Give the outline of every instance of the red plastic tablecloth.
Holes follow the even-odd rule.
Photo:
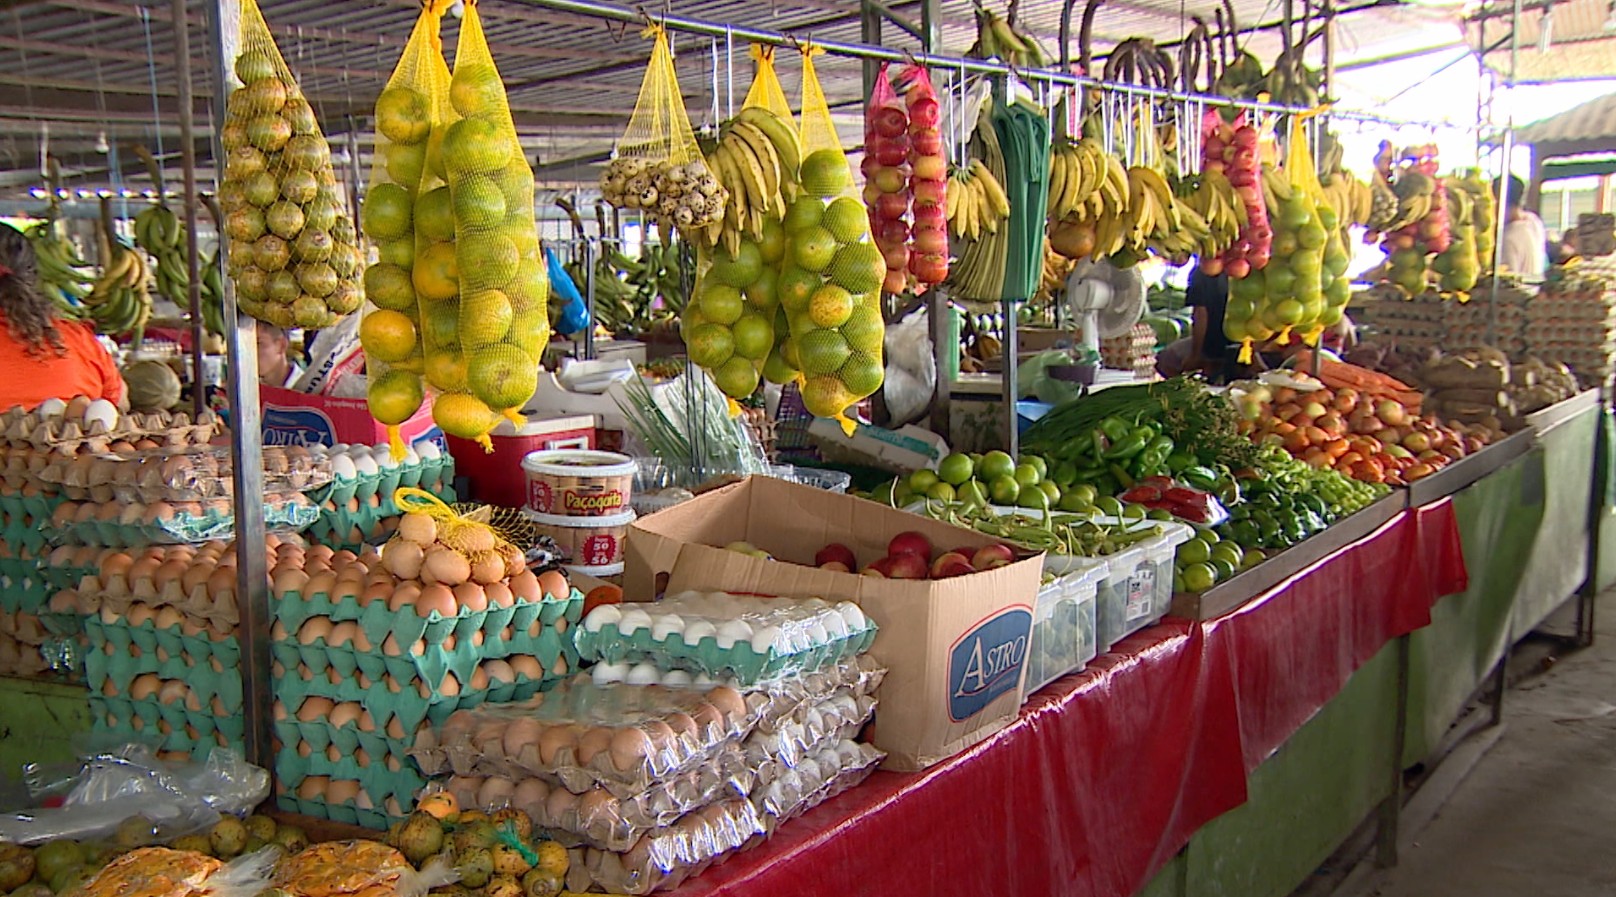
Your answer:
[[[1238,609],[1205,625],[1211,657],[1232,669],[1246,769],[1252,771],[1343,688],[1350,676],[1390,641],[1430,624],[1430,609],[1439,598],[1465,589],[1466,574],[1451,501],[1443,500],[1413,512],[1400,514],[1365,538],[1345,546]]]
[[[1388,641],[1426,624],[1436,598],[1464,589],[1465,573],[1451,503],[1441,502],[1399,517],[1229,616],[1202,624],[1173,618],[1126,640],[1079,675],[1063,678],[1037,693],[1007,730],[920,774],[882,773],[781,828],[772,840],[704,873],[672,894],[777,897],[841,893],[923,897],[974,893],[1098,897],[1131,897],[1207,822],[1245,801],[1246,774],[1340,690],[1346,679]]]

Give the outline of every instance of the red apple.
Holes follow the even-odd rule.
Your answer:
[[[888,548],[888,556],[895,559],[903,555],[911,555],[920,557],[923,564],[929,563],[932,553],[932,546],[927,537],[920,533],[913,531],[906,531],[895,536],[890,540]]]
[[[933,284],[940,283],[947,278],[948,270],[947,256],[940,254],[914,254],[909,261],[909,269],[922,283]]]
[[[930,227],[941,230],[946,229],[946,216],[945,209],[941,206],[930,204],[916,205],[913,210],[915,227]]]
[[[888,105],[882,107],[874,112],[872,126],[874,131],[882,137],[892,139],[906,136],[909,126],[909,116],[904,109],[895,105]]]
[[[857,568],[856,556],[850,548],[840,543],[832,543],[824,547],[817,552],[814,559],[816,566],[823,567],[830,563],[839,563],[849,570]]]
[[[904,172],[901,168],[878,166],[869,175],[871,181],[882,194],[899,194],[904,190],[905,184]]]
[[[971,574],[977,572],[971,565],[962,561],[950,560],[947,564],[933,567],[932,579],[944,579]]]
[[[978,549],[971,558],[972,565],[979,570],[987,570],[1013,563],[1015,559],[1014,553],[1008,546],[1001,544],[992,544]]]
[[[909,93],[908,98],[908,109],[909,117],[915,130],[936,130],[940,120],[940,106],[938,100],[933,96],[923,94]]]
[[[904,554],[891,557],[889,577],[893,579],[927,579],[930,572],[925,558],[919,555],[911,554]]]
[[[905,268],[890,269],[883,279],[882,290],[890,295],[901,295],[909,288],[909,278]]]
[[[905,194],[893,192],[895,193],[884,193],[878,197],[875,206],[877,218],[887,221],[901,220],[908,211],[909,205],[909,199]]]
[[[819,565],[819,569],[835,572],[851,572],[851,569],[846,565],[838,561],[832,561]]]
[[[883,166],[898,167],[909,161],[909,148],[904,141],[883,141],[872,150],[878,162]]]
[[[919,131],[911,132],[911,144],[912,150],[915,155],[941,156],[942,150],[942,139],[936,128]]]
[[[860,571],[860,575],[875,578],[887,578],[881,570],[872,565]]]
[[[911,183],[915,205],[943,205],[946,199],[946,181],[916,180]]]
[[[889,246],[900,246],[908,241],[910,234],[910,226],[901,218],[888,218],[881,221],[878,232],[874,235],[878,242]]]
[[[890,578],[892,559],[889,557],[883,557],[866,566],[861,572],[864,575],[873,575],[885,578]]]
[[[902,243],[881,247],[883,258],[889,270],[900,270],[905,268],[910,257],[909,247]]]
[[[929,227],[915,229],[913,233],[913,243],[916,253],[931,255],[940,255],[946,253],[948,249],[946,233],[940,229]]]

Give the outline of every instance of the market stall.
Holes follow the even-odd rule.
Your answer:
[[[24,403],[0,413],[0,665],[34,678],[0,680],[4,765],[87,762],[57,782],[34,766],[14,809],[64,798],[66,808],[0,816],[0,890],[111,892],[161,873],[180,891],[245,869],[288,893],[368,893],[377,886],[450,895],[866,893],[1287,894],[1367,823],[1391,860],[1406,769],[1437,757],[1450,725],[1515,643],[1574,597],[1586,633],[1603,534],[1602,387],[1616,362],[1616,269],[1558,270],[1538,294],[1489,273],[1492,197],[1478,171],[1449,170],[1432,143],[1349,160],[1335,127],[1375,116],[1327,110],[1334,12],[1307,4],[1271,65],[1242,50],[1232,3],[1172,53],[1145,36],[1107,46],[1085,8],[1077,48],[1084,74],[1049,66],[1033,24],[981,7],[968,16],[969,53],[945,52],[960,27],[927,3],[914,48],[878,39],[893,12],[870,6],[861,22],[791,17],[803,34],[580,0],[490,0],[389,11],[375,46],[333,25],[312,38],[379,57],[311,62],[293,11],[269,1],[207,16],[206,64],[188,67],[190,27],[175,34],[183,215],[151,153],[153,196],[103,195],[93,263],[65,226],[58,184],[31,241],[58,317],[141,342],[153,288],[184,311],[192,403],[134,352],[125,370],[138,410],[86,395]],[[1227,385],[1154,371],[1187,316],[1144,287],[1141,264],[1227,279]],[[536,100],[557,54],[609,63],[598,88],[635,106],[599,115],[581,177],[529,160],[535,129],[578,124]],[[544,26],[645,28],[636,53],[569,45]],[[212,196],[199,195],[193,73],[213,103]],[[258,364],[287,330],[320,331],[306,372]],[[227,342],[226,409],[206,408],[202,332]],[[1353,239],[1384,248],[1390,264],[1363,296],[1346,273]],[[1373,329],[1358,355],[1330,341],[1350,302]],[[956,365],[997,402],[949,408]],[[553,237],[538,210],[547,198],[568,217]],[[660,345],[676,360],[626,360]]]

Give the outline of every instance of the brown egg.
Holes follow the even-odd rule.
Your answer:
[[[622,816],[618,801],[605,788],[593,787],[580,796],[578,807],[579,828],[585,828],[594,825],[611,825]]]
[[[520,756],[524,748],[530,745],[537,745],[540,759],[545,762],[544,753],[546,738],[560,727],[545,727],[532,717],[519,717],[510,721],[503,731],[501,743],[497,751],[505,757],[514,758]],[[552,742],[551,749],[556,746]]]
[[[484,551],[475,555],[471,565],[471,581],[481,584],[487,584],[501,581],[506,577],[505,561],[498,553],[491,551]]]
[[[446,673],[439,686],[439,694],[444,697],[456,697],[460,695],[462,690],[461,684],[456,676],[452,673]]]
[[[472,670],[470,682],[470,689],[474,692],[478,692],[486,690],[489,686],[489,679],[487,674],[480,665]]]
[[[129,690],[129,696],[135,700],[141,700],[156,696],[163,686],[163,680],[155,674],[147,673],[136,677],[131,684]]]
[[[471,573],[471,565],[465,556],[458,551],[437,545],[426,552],[422,567],[423,578],[429,575],[438,582],[452,587],[468,580]]]
[[[590,766],[597,756],[608,753],[612,747],[614,732],[610,729],[598,726],[590,728],[578,736],[575,749],[575,760],[578,766]]]
[[[669,752],[679,752],[680,748],[675,732],[669,724],[660,719],[649,719],[642,724],[642,729],[650,740],[653,750],[659,755]]]
[[[311,696],[306,698],[297,711],[297,719],[303,722],[317,722],[329,717],[335,707],[335,703],[331,699],[317,696]]]
[[[137,602],[131,605],[124,614],[130,626],[141,626],[155,618],[155,612],[151,606],[144,603]]]
[[[272,578],[274,595],[281,596],[294,594],[299,595],[306,595],[305,588],[309,579],[308,575],[302,570],[295,567],[278,570]]]
[[[273,704],[272,711],[274,720],[279,721],[283,721],[287,719],[287,711],[285,705],[281,700],[277,699]]]
[[[578,798],[564,787],[556,787],[551,790],[546,800],[545,815],[555,826],[563,825],[566,821],[571,819],[577,808]]]
[[[517,783],[511,798],[512,806],[523,810],[536,819],[542,818],[550,788],[543,780],[536,778],[527,778]]]
[[[304,572],[310,572],[310,577],[305,587],[305,597],[311,597],[323,594],[330,598],[335,589],[337,575],[329,569],[312,572],[306,568]]]
[[[385,638],[382,644],[382,652],[385,656],[394,657],[402,656],[403,652],[394,633],[389,633]]]
[[[377,727],[374,717],[368,709],[363,709],[358,719],[358,726],[361,732],[374,732]]]
[[[544,674],[543,668],[537,659],[529,655],[514,655],[506,659],[516,677],[531,680],[537,680],[542,678]]]
[[[610,755],[613,767],[620,772],[626,772],[643,767],[653,749],[652,738],[641,728],[627,727],[617,731],[613,736],[610,747]]]
[[[298,786],[296,791],[298,798],[306,800],[316,800],[325,799],[331,782],[327,776],[311,776],[304,779]]]
[[[114,575],[122,575],[127,576],[134,562],[128,554],[118,552],[107,556],[101,563],[99,570],[101,577],[107,577]]]
[[[389,602],[395,592],[394,582],[385,581],[367,583],[364,588],[357,596],[359,606],[364,607],[374,602],[379,601],[385,604]]]
[[[334,627],[329,617],[314,616],[305,621],[299,629],[297,639],[300,644],[306,646],[314,645],[317,640],[324,639],[329,646]]]
[[[429,618],[434,611],[442,617],[455,617],[458,610],[453,590],[441,583],[434,583],[423,588],[414,604],[414,609],[418,617]]]
[[[566,577],[557,570],[548,570],[538,576],[537,583],[543,596],[554,599],[566,598],[570,593],[571,589]]]
[[[706,694],[706,698],[721,712],[725,715],[727,725],[736,725],[747,713],[745,701],[741,694],[734,689],[727,686],[718,686],[713,688]]]
[[[667,715],[665,719],[666,723],[671,729],[674,734],[681,736],[693,736],[697,734],[698,728],[694,719],[690,716],[683,713],[676,712]]]
[[[527,602],[536,602],[542,600],[543,592],[538,580],[531,571],[524,570],[511,578],[510,588],[516,599]]]
[[[489,606],[502,608],[514,605],[515,597],[508,585],[503,582],[495,582],[482,586]]]
[[[369,654],[373,650],[372,644],[363,629],[356,625],[352,634],[351,647],[357,652],[364,654]],[[359,674],[361,679],[364,680],[363,674]],[[362,683],[360,687],[365,687]]]
[[[475,582],[466,582],[454,587],[453,591],[457,604],[462,608],[473,613],[479,613],[487,610],[490,605],[483,587]],[[479,635],[482,630],[478,630]]]
[[[401,580],[414,580],[420,576],[426,553],[421,546],[411,541],[401,539],[391,541],[385,545],[382,557],[384,565],[388,571]]]
[[[360,631],[356,622],[344,622],[333,625],[327,639],[327,644],[333,647],[350,646]]]
[[[692,719],[705,738],[707,733],[725,729],[722,713],[713,704],[703,701],[692,713]]]
[[[388,737],[397,740],[402,740],[406,738],[407,734],[400,719],[395,716],[389,720],[384,730]]]
[[[483,663],[480,668],[486,676],[491,686],[515,683],[515,674],[509,663],[500,659],[491,659]]]
[[[155,615],[153,622],[158,630],[167,630],[181,625],[184,619],[180,611],[172,606],[163,606]]]
[[[483,807],[496,809],[508,806],[514,791],[515,783],[508,779],[496,776],[492,776],[484,781],[477,794],[477,804]]]
[[[354,702],[343,702],[335,705],[328,718],[328,724],[335,728],[340,728],[356,722],[360,715],[361,709],[360,705]]]
[[[329,785],[326,792],[326,799],[328,803],[340,805],[352,804],[361,792],[361,786],[359,782],[354,780],[332,780]]]
[[[127,578],[132,582],[139,580],[150,580],[162,563],[160,559],[149,557],[142,557],[133,562],[129,568]]]
[[[298,755],[303,758],[308,758],[312,756],[313,752],[312,746],[307,741],[299,741],[296,748]]]
[[[207,581],[207,592],[216,599],[232,599],[235,591],[237,576],[235,567],[220,566],[211,573]]]

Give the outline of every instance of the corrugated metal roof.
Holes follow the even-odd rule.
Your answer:
[[[1616,92],[1585,103],[1558,115],[1516,129],[1515,138],[1519,143],[1536,145],[1541,153],[1562,155],[1616,150]]]
[[[103,131],[112,144],[142,142],[173,154],[178,141],[171,4],[157,0],[20,0],[0,15],[0,195],[15,195],[37,186],[41,135],[50,120],[50,146],[80,187],[99,188],[112,181],[94,144]],[[607,151],[632,110],[649,47],[634,28],[547,9],[517,0],[484,0],[480,7],[494,55],[505,77],[523,145],[541,162],[541,177],[560,183],[593,180],[587,166],[557,170],[548,163]],[[403,47],[419,7],[417,0],[260,0],[265,17],[329,134],[357,131],[362,154],[368,145],[364,120]],[[858,41],[858,3],[844,0],[667,0],[664,8],[675,14],[713,21],[731,21],[826,40]],[[751,72],[745,46],[737,43],[730,57],[718,52],[716,79],[713,41],[684,34],[675,41],[682,90],[695,124],[712,123],[716,96],[720,114],[744,95]],[[1097,54],[1130,35],[1166,42],[1181,38],[1197,15],[1210,21],[1218,0],[1103,0],[1094,26]],[[850,139],[859,133],[857,106],[862,97],[862,67],[853,60],[829,59],[818,66],[829,99],[848,108],[839,122]],[[189,11],[193,75],[204,129],[212,89],[205,13],[212,3],[192,0]],[[961,53],[976,40],[972,0],[943,0],[940,26],[945,52]],[[1061,2],[1024,2],[1019,23],[1053,53],[1057,48]],[[1343,44],[1371,53],[1376,33],[1372,13],[1358,13],[1342,19]],[[1277,19],[1278,0],[1232,0],[1241,25]],[[784,53],[780,71],[789,96],[798,91],[799,66]],[[889,46],[917,46],[901,29],[888,25],[883,33]],[[1250,44],[1265,59],[1277,51],[1277,38],[1262,34]],[[900,0],[887,4],[903,15],[918,18],[919,0]],[[145,179],[124,160],[124,180],[140,189]],[[458,27],[448,19],[443,39],[452,51]],[[1073,44],[1083,5],[1074,8]],[[1440,13],[1406,13],[1430,19]]]
[[[1552,15],[1542,9],[1529,9],[1522,14],[1517,37],[1520,49],[1513,59],[1509,47],[1513,4],[1494,0],[1476,15],[1480,20],[1468,26],[1466,32],[1471,46],[1479,50],[1503,43],[1485,56],[1487,65],[1500,74],[1509,75],[1513,66],[1515,79],[1522,82],[1545,82],[1572,79],[1616,77],[1616,38],[1605,28],[1612,11],[1608,0],[1558,0],[1552,6]],[[1546,29],[1550,43],[1545,52],[1539,44]]]

